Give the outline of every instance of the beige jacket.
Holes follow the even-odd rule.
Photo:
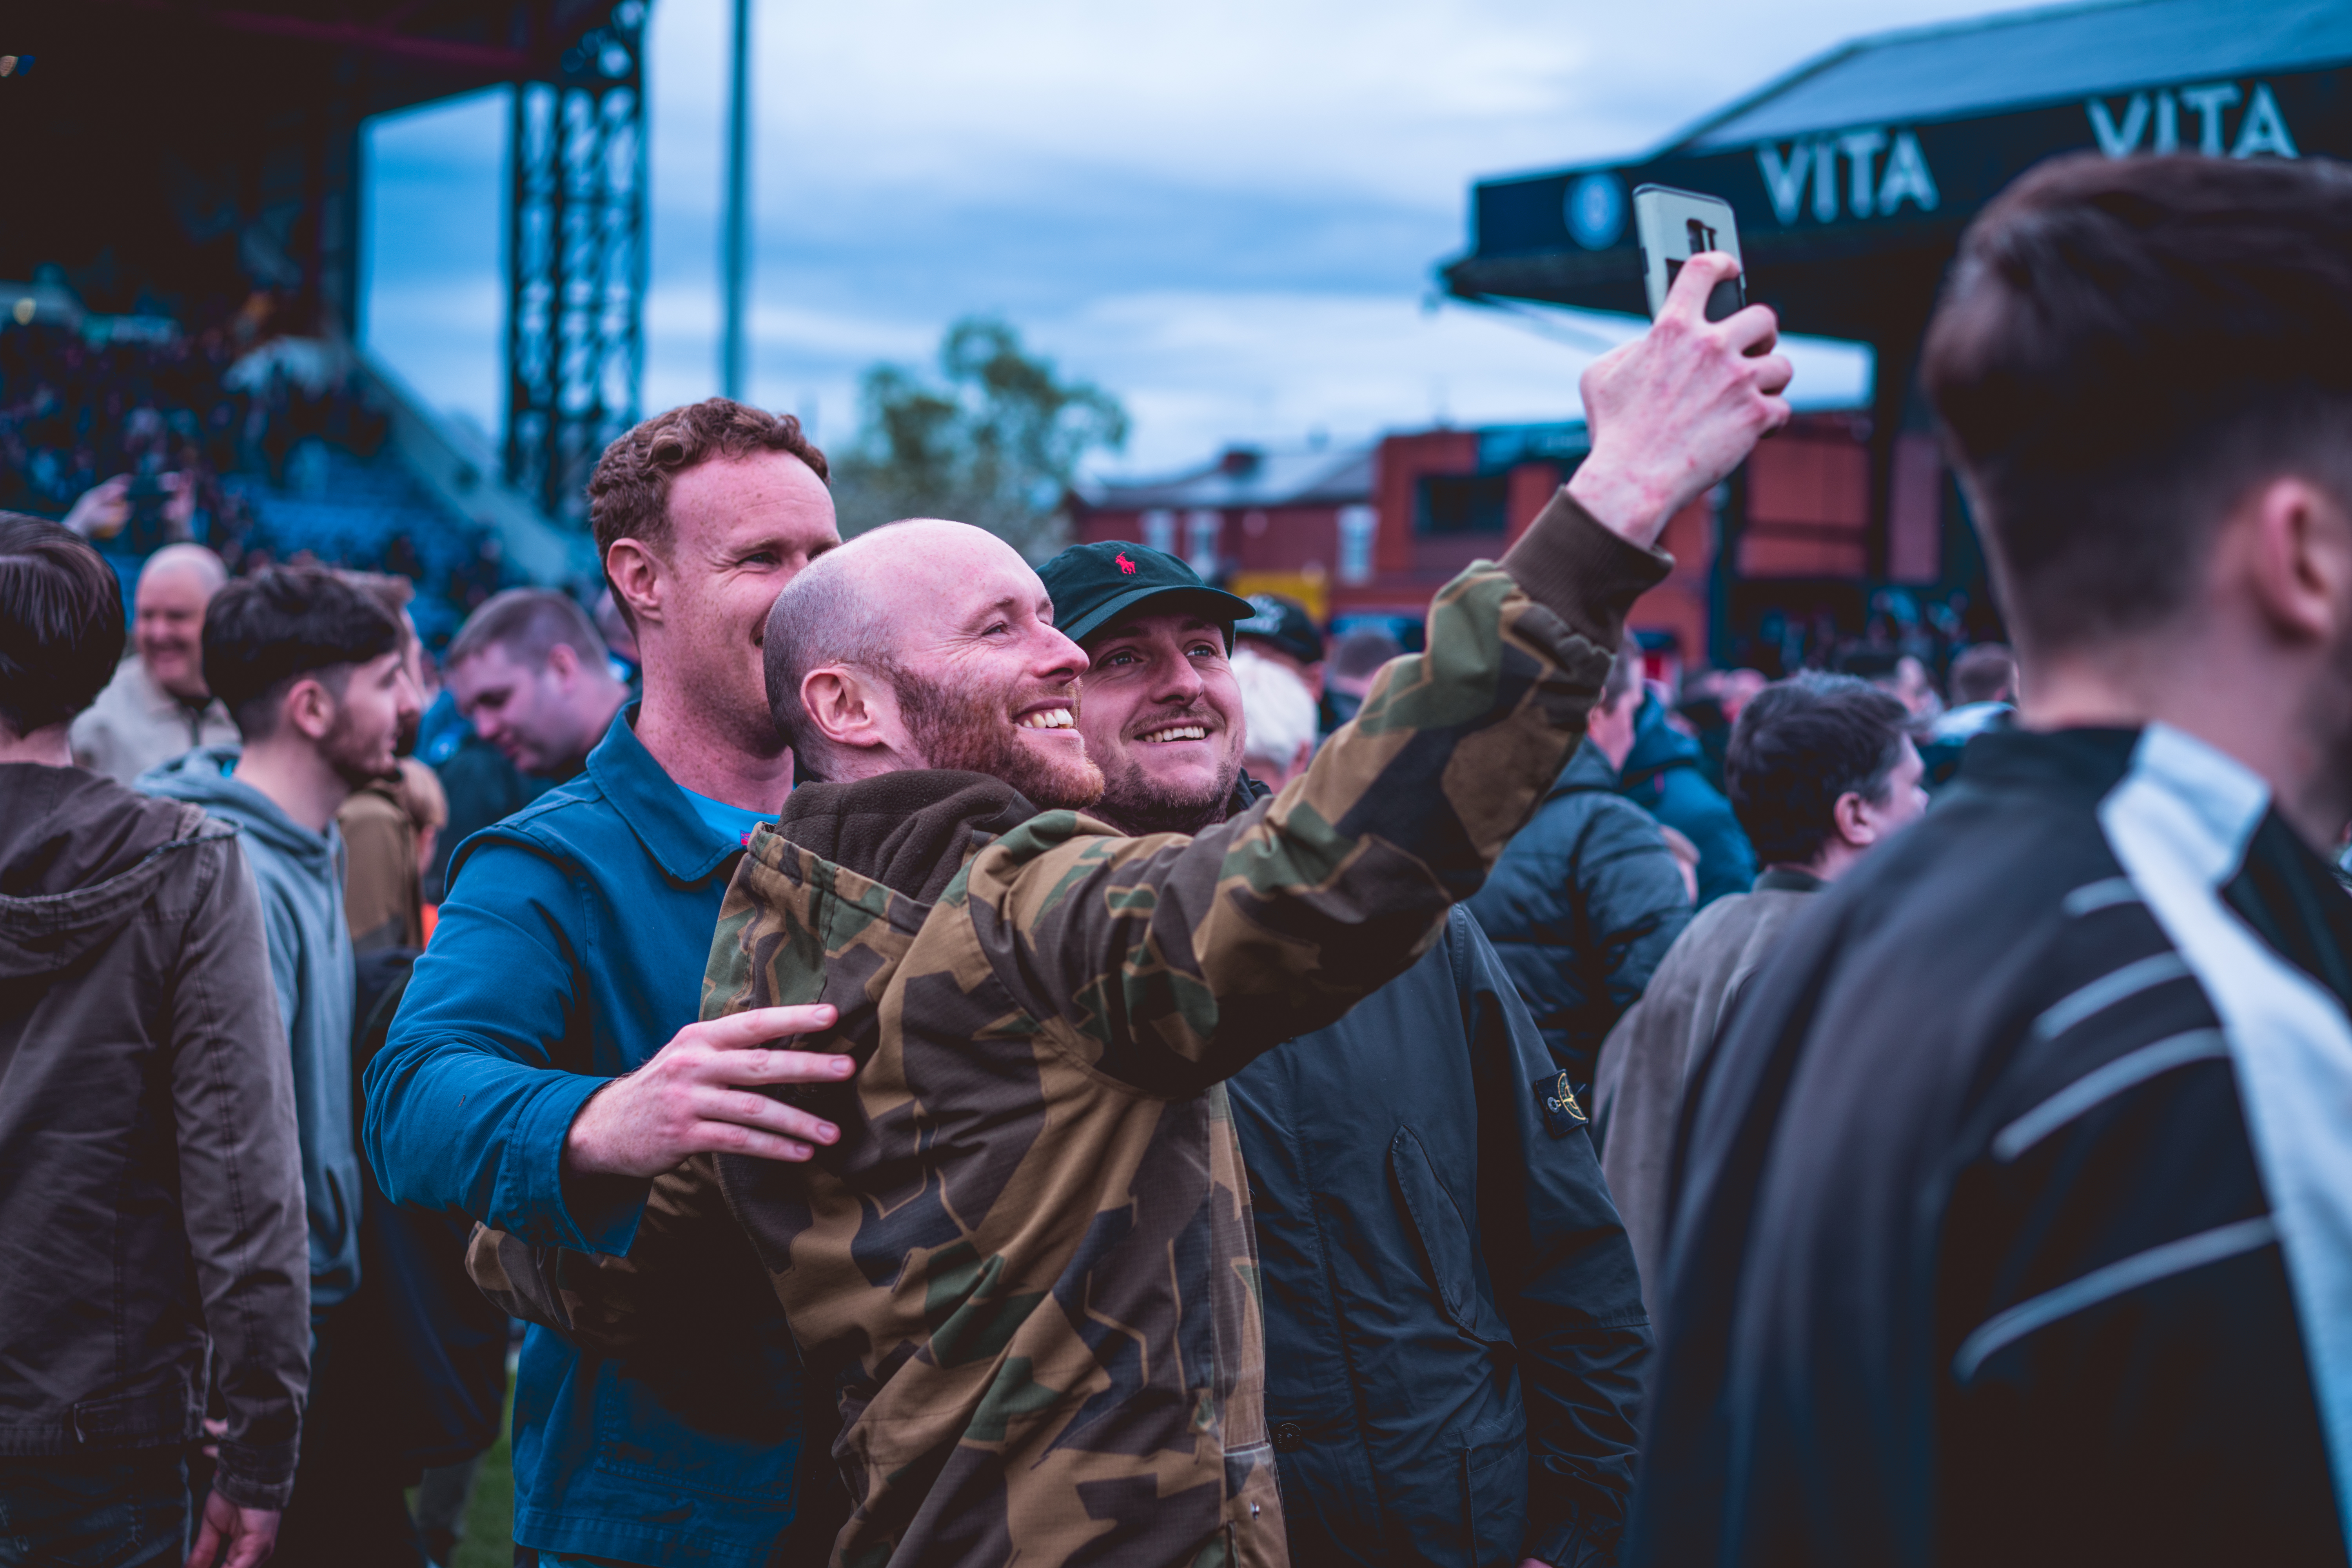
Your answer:
[[[416,758],[401,758],[399,778],[378,781],[352,794],[338,812],[337,822],[346,844],[345,912],[355,952],[387,947],[422,948],[425,942],[420,868],[431,858],[433,839],[447,821],[446,798],[433,770]]]
[[[224,704],[214,698],[199,710],[185,705],[153,680],[136,655],[125,658],[93,704],[74,721],[68,732],[72,753],[78,765],[107,775],[129,788],[147,769],[173,760],[200,745],[237,744],[242,737]]]

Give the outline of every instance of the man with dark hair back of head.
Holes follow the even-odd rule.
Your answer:
[[[2329,862],[2352,812],[2352,171],[2326,160],[2083,156],[2044,162],[1993,200],[1969,226],[1927,334],[1921,375],[1981,535],[2026,679],[2014,729],[1979,734],[1934,813],[1814,900],[1691,1079],[1662,1294],[1665,1331],[1631,1551],[1634,1563],[2344,1563],[2352,1463],[2352,919]]]
[[[627,689],[613,674],[603,637],[586,613],[570,596],[551,590],[518,588],[497,595],[473,612],[443,655],[444,676],[461,711],[480,735],[524,772],[562,781],[577,773],[627,699]]]
[[[231,743],[237,736],[226,707],[207,690],[203,679],[201,637],[206,605],[228,577],[220,558],[202,545],[178,542],[156,551],[142,566],[137,582],[131,641],[134,657],[122,662],[99,698],[75,719],[71,735],[77,763],[129,785],[143,772],[201,745]]]
[[[1750,892],[1720,898],[1698,912],[1658,965],[1642,999],[1620,1019],[1601,1048],[1593,1088],[1593,1121],[1609,1185],[1633,1244],[1652,1314],[1662,1305],[1654,1291],[1664,1268],[1669,1163],[1686,1076],[1789,922],[1865,853],[1925,810],[1921,759],[1908,737],[1909,711],[1898,698],[1857,677],[1809,672],[1766,687],[1744,705],[1727,747],[1727,788],[1762,868]]]
[[[1965,649],[1954,658],[1950,675],[1952,714],[1969,706],[1988,703],[2014,703],[2017,698],[2018,672],[2015,656],[2007,647],[1998,644],[1976,644]]]
[[[10,1561],[179,1566],[189,1526],[187,1453],[203,1439],[207,1392],[217,1389],[225,1417],[191,1565],[254,1568],[269,1553],[294,1477],[309,1357],[303,1203],[292,1078],[254,882],[235,831],[194,806],[141,796],[71,760],[68,727],[109,682],[126,637],[115,572],[82,539],[55,524],[0,512],[0,1228],[15,1263],[0,1272],[0,1503]]]
[[[1987,730],[2007,727],[2014,714],[2019,679],[2016,658],[2010,648],[2000,644],[1977,644],[1966,648],[1953,659],[1949,680],[1953,707],[1935,720],[1920,743],[1930,789],[1942,787],[1957,772],[1969,742]]]
[[[347,1438],[365,1419],[345,1404],[352,1366],[379,1352],[340,1310],[358,1284],[360,1191],[351,1048],[356,997],[353,952],[344,910],[346,850],[334,819],[351,793],[394,771],[399,740],[422,710],[400,622],[371,593],[328,568],[273,568],[225,585],[208,605],[204,630],[205,679],[238,722],[243,746],[203,747],[142,775],[139,787],[152,795],[192,803],[238,826],[261,893],[273,979],[290,1047],[309,1225],[313,1379],[301,1471],[275,1552],[283,1568],[337,1560],[349,1540],[381,1541],[391,1563],[410,1533],[399,1481]]]
[[[1591,1084],[1596,1053],[1612,1026],[1646,989],[1656,968],[1691,918],[1693,903],[1684,875],[1657,820],[1622,794],[1620,769],[1636,743],[1636,715],[1644,699],[1639,654],[1630,648],[1617,657],[1589,719],[1585,741],[1569,759],[1532,818],[1509,843],[1486,883],[1465,905],[1496,948],[1540,1030],[1556,1066],[1580,1095]]]
[[[835,1134],[830,1123],[755,1089],[837,1077],[845,1064],[828,1055],[754,1048],[811,1027],[810,1009],[779,1006],[701,1024],[701,977],[727,882],[747,840],[786,803],[796,761],[770,712],[762,665],[769,607],[794,575],[839,542],[824,459],[792,417],[716,397],[650,416],[607,447],[589,484],[590,518],[614,605],[635,630],[643,696],[632,704],[606,668],[601,637],[570,600],[531,589],[497,596],[474,614],[449,651],[449,682],[485,731],[524,765],[577,773],[455,847],[437,926],[368,1075],[366,1151],[392,1200],[462,1214],[544,1244],[626,1253],[656,1175],[710,1148],[795,1162]],[[800,1367],[788,1331],[771,1321],[731,1347],[730,1374],[707,1389],[680,1387],[656,1366],[582,1352],[542,1328],[526,1335],[516,1378],[515,1539],[548,1568],[574,1556],[648,1565],[815,1561],[839,1521],[829,1465],[804,1462]],[[698,1286],[708,1313],[698,1331],[717,1341],[730,1282],[767,1299],[745,1257]],[[679,1505],[679,1475],[692,1477],[692,1507]]]

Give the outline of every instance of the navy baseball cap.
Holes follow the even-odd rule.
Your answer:
[[[1055,555],[1038,571],[1053,602],[1057,629],[1081,644],[1117,619],[1150,601],[1154,611],[1191,609],[1208,621],[1226,626],[1255,613],[1251,601],[1205,584],[1191,567],[1173,555],[1122,540],[1071,546]]]
[[[1236,636],[1258,638],[1301,663],[1310,665],[1322,661],[1325,656],[1325,637],[1305,606],[1283,595],[1262,593],[1249,596],[1252,614],[1234,626]]]

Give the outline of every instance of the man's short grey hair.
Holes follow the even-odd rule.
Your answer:
[[[607,650],[602,637],[585,611],[567,595],[548,589],[511,588],[491,596],[469,616],[445,652],[442,668],[453,668],[495,647],[503,647],[510,660],[536,670],[545,668],[550,651],[558,644],[571,648],[584,667],[604,669]]]
[[[202,578],[206,594],[215,593],[230,580],[227,569],[219,556],[205,545],[190,542],[166,544],[148,557],[142,570],[141,578],[174,571],[189,571]]]

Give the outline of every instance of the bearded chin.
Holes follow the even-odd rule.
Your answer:
[[[1163,833],[1197,834],[1224,819],[1239,770],[1238,759],[1233,760],[1206,785],[1187,791],[1157,784],[1146,775],[1139,763],[1128,760],[1118,788],[1103,805],[1102,816],[1132,835],[1144,836]]]
[[[377,782],[395,779],[400,775],[396,759],[389,772],[373,766],[373,749],[361,743],[357,728],[347,710],[341,709],[320,742],[320,753],[344,784],[355,791]]]
[[[1018,790],[1025,799],[1043,809],[1083,809],[1097,804],[1106,783],[1098,766],[1083,753],[1056,754],[1030,750],[1005,719],[1003,705],[992,696],[966,696],[908,682],[898,687],[899,702],[912,738],[929,767],[974,772],[996,778]]]

